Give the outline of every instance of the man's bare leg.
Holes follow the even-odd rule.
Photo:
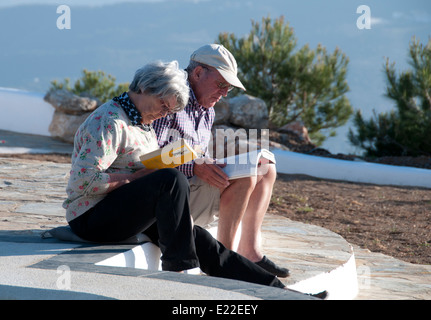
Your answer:
[[[245,178],[232,180],[230,185],[221,192],[219,214],[217,239],[227,248],[233,250],[235,235],[248,205],[248,201],[254,189],[256,181],[256,178]]]
[[[255,178],[245,179],[239,179],[233,183],[221,193],[221,195],[218,230],[218,240],[228,248],[233,249],[236,232],[241,221],[242,221],[242,230],[237,252],[273,274],[282,277],[287,277],[289,274],[289,270],[285,268],[279,267],[262,254],[260,245],[261,237],[261,228],[263,220],[271,199],[273,186],[276,178],[276,171],[274,165],[269,165],[268,172]]]
[[[242,219],[242,225],[241,236],[237,251],[240,254],[252,261],[255,262],[262,260],[263,256],[261,249],[261,227],[271,199],[273,187],[276,179],[276,171],[274,165],[269,165],[266,174],[258,176],[256,185],[248,201],[248,204]]]
[[[240,242],[237,251],[250,260],[255,262],[260,261],[263,257],[260,247],[261,226],[271,198],[273,185],[276,178],[276,171],[274,165],[269,165],[268,171],[264,174],[256,177],[233,180],[230,186],[222,191],[221,196],[219,214],[218,235],[218,240],[229,249],[233,249],[234,240],[239,225],[242,220],[242,229]]]

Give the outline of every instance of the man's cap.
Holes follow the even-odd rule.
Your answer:
[[[190,60],[198,62],[216,68],[222,76],[227,82],[233,86],[240,88],[246,91],[245,87],[243,85],[237,76],[237,64],[235,59],[231,53],[222,45],[216,44],[209,44],[204,46],[203,46],[191,54]]]

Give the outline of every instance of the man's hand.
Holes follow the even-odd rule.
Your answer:
[[[194,174],[202,180],[215,187],[221,190],[223,190],[230,185],[228,175],[226,175],[221,168],[225,166],[225,164],[216,164],[214,160],[210,159],[200,159],[200,161],[195,161],[194,168]]]

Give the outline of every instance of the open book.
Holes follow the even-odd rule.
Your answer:
[[[198,157],[197,153],[193,149],[184,139],[180,139],[167,145],[164,147],[143,155],[140,158],[143,165],[148,169],[153,169],[172,168],[188,162],[193,160]]]
[[[222,169],[229,177],[229,179],[235,179],[253,176],[260,174],[267,173],[265,172],[260,172],[261,165],[268,163],[276,163],[275,157],[273,153],[266,149],[258,150],[233,156],[220,160],[221,163],[226,163],[226,166]]]

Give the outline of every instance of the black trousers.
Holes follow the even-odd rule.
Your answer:
[[[111,242],[120,241],[142,232],[148,235],[154,243],[158,244],[162,253],[162,269],[169,271],[179,271],[199,267],[208,275],[251,282],[266,285],[283,288],[284,286],[276,277],[244,257],[226,248],[216,240],[204,229],[198,226],[193,226],[190,213],[189,202],[189,185],[186,177],[176,169],[162,169],[127,184],[113,191],[94,207],[77,218],[69,222],[72,230],[79,236],[85,239],[96,242]]]

